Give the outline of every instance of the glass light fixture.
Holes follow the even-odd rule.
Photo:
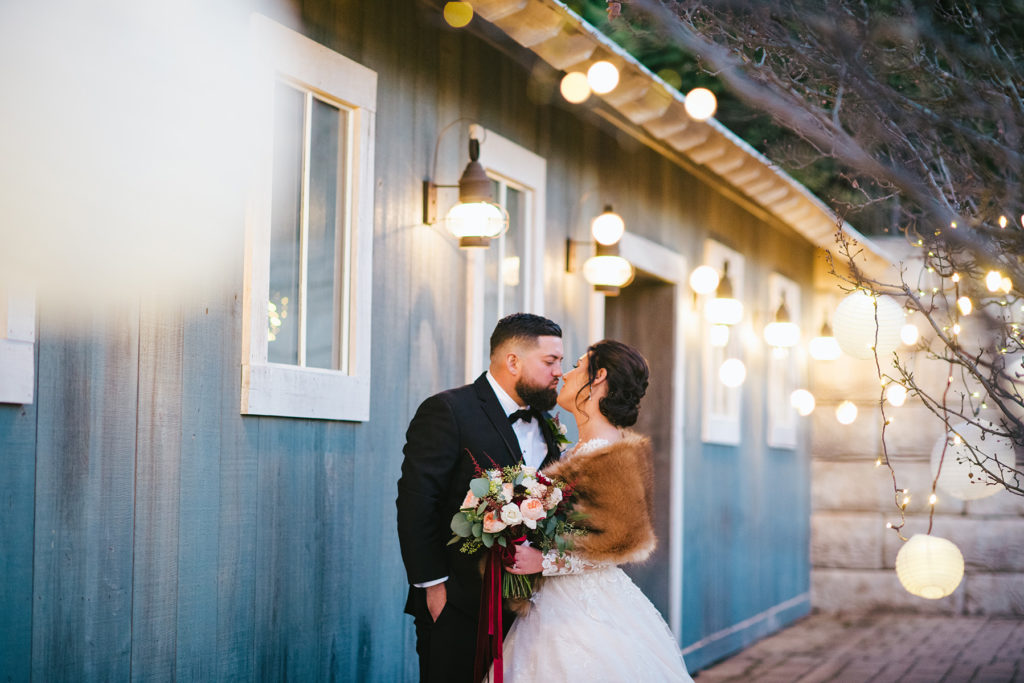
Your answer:
[[[837,359],[841,356],[842,351],[834,335],[828,321],[824,322],[819,336],[811,339],[808,345],[809,353],[815,360],[828,361]]]
[[[700,295],[708,294],[714,291],[718,286],[720,278],[718,272],[713,267],[706,265],[701,265],[694,269],[689,277],[689,283],[694,292]]]
[[[731,358],[724,361],[719,369],[719,380],[726,386],[732,388],[739,387],[745,381],[746,373],[746,369],[744,363],[740,360],[736,358]]]
[[[798,389],[793,391],[790,397],[791,406],[795,409],[800,416],[808,416],[813,412],[816,406],[816,402],[812,393],[804,389]]]
[[[448,212],[443,223],[452,235],[459,239],[459,247],[488,247],[491,239],[501,235],[508,228],[508,214],[494,199],[491,180],[479,160],[480,149],[479,126],[470,126],[469,152],[470,160],[458,182],[459,200]],[[424,184],[423,222],[429,225],[437,222],[437,188],[442,187],[457,187],[452,185],[438,185],[427,179]]]
[[[617,295],[621,287],[628,285],[634,277],[634,270],[629,261],[615,254],[604,254],[600,253],[587,259],[583,266],[583,276],[598,291],[608,295]]]
[[[730,325],[738,324],[743,318],[743,307],[741,302],[733,297],[733,290],[731,281],[728,276],[728,261],[724,261],[723,271],[716,289],[716,296],[705,304],[704,312],[706,320],[713,324]]]
[[[594,219],[591,224],[591,230],[594,238],[600,245],[610,246],[619,242],[625,231],[625,227],[624,222],[620,215],[614,212],[610,204],[605,206],[604,211]]]
[[[714,115],[717,107],[717,99],[713,92],[705,88],[694,88],[687,93],[684,100],[684,107],[690,117],[699,121],[703,121]]]
[[[897,553],[895,568],[899,581],[907,591],[914,595],[928,599],[939,599],[951,594],[960,584],[964,571],[964,562],[962,554],[955,544],[944,538],[923,534],[914,534]]]
[[[776,311],[774,321],[765,326],[763,333],[766,343],[775,348],[788,348],[796,345],[800,339],[800,329],[798,325],[791,321],[789,313],[785,303],[785,296],[783,295],[780,305]]]
[[[619,70],[610,61],[602,60],[593,63],[589,68],[587,72],[587,79],[589,86],[595,94],[606,94],[612,91],[619,84]]]

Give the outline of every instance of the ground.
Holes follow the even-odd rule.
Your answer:
[[[790,627],[695,675],[697,683],[736,681],[764,683],[839,681],[843,683],[898,681],[902,683],[923,682],[963,683],[972,682],[1024,682],[1024,618],[917,615],[898,613],[871,613],[856,615],[812,614]]]

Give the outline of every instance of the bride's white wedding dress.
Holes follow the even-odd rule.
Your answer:
[[[549,576],[532,599],[529,612],[515,621],[503,645],[504,679],[509,683],[529,683],[543,681],[576,681],[583,683],[616,682],[693,681],[687,672],[675,638],[659,612],[627,575],[615,564],[589,562],[576,555],[559,571],[545,558],[545,575]],[[596,439],[576,446],[576,455],[609,445],[606,440]]]

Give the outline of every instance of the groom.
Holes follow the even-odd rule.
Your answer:
[[[446,546],[452,535],[449,523],[463,501],[474,473],[474,459],[484,468],[522,463],[538,468],[558,458],[560,451],[544,412],[555,406],[563,352],[560,326],[541,316],[518,312],[499,321],[490,338],[490,368],[472,384],[439,393],[423,401],[408,428],[401,476],[398,482],[397,515],[399,540],[410,587],[405,612],[414,616],[421,683],[472,682],[481,581],[478,557],[460,553],[458,544]],[[506,629],[512,614],[506,613]]]

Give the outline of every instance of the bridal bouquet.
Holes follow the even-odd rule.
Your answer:
[[[565,482],[548,478],[534,468],[521,465],[483,470],[477,465],[477,478],[471,480],[469,489],[459,511],[452,517],[451,526],[454,535],[449,544],[462,541],[461,552],[472,554],[486,547],[504,564],[511,562],[516,544],[528,541],[544,553],[556,547],[561,553],[571,547],[573,536],[583,532],[572,524],[576,519],[572,511],[573,486]],[[533,591],[531,577],[501,571],[502,598],[529,598]]]

